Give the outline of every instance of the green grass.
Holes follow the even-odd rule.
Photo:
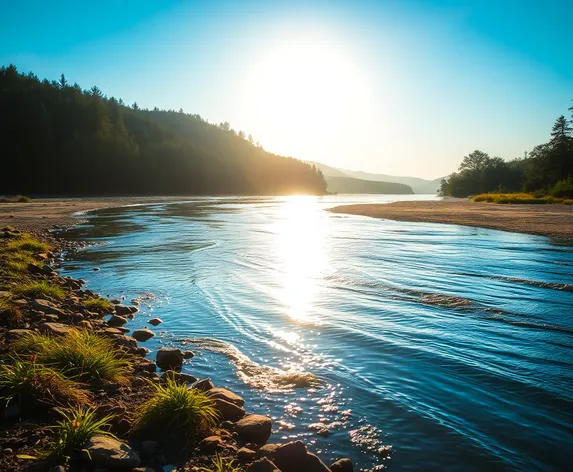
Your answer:
[[[109,421],[113,418],[113,414],[98,419],[94,408],[78,406],[64,409],[59,409],[58,412],[62,415],[63,419],[52,426],[48,428],[56,433],[57,437],[57,441],[54,450],[55,455],[69,459],[84,450],[88,441],[95,436],[106,436],[116,438],[109,430],[110,426]]]
[[[0,390],[2,394],[1,399],[7,402],[15,398],[19,399],[21,404],[31,398],[40,402],[52,405],[84,404],[90,402],[90,397],[80,384],[64,376],[61,372],[31,360],[12,359],[10,363],[0,365]]]
[[[151,384],[154,389],[152,397],[142,404],[136,412],[134,423],[135,429],[144,430],[152,432],[160,437],[168,436],[178,438],[182,437],[186,444],[193,444],[204,434],[208,432],[217,423],[218,413],[214,406],[212,399],[205,393],[194,389],[190,389],[185,385],[179,385],[172,379],[167,379],[166,384]]]
[[[235,462],[233,460],[229,461],[224,459],[218,455],[216,455],[212,462],[212,467],[201,467],[198,469],[202,472],[241,472],[242,469],[234,466]]]
[[[50,298],[60,300],[64,298],[67,291],[62,287],[44,280],[40,281],[28,281],[20,282],[13,286],[12,291],[15,295],[23,296],[33,298]]]
[[[9,298],[1,297],[0,298],[0,311],[7,309],[9,306]]]
[[[40,253],[47,252],[52,248],[49,244],[39,241],[29,234],[25,233],[21,233],[21,234],[14,238],[9,240],[5,250],[9,252],[23,251],[35,253]]]
[[[557,198],[550,196],[542,196],[538,194],[520,193],[510,193],[506,194],[496,193],[489,193],[487,194],[481,194],[471,197],[471,201],[476,202],[484,202],[502,204],[557,204],[572,205],[573,203],[573,199]]]
[[[131,357],[123,351],[118,349],[109,338],[84,330],[71,330],[66,336],[54,337],[37,333],[32,333],[22,337],[15,342],[14,349],[20,354],[36,354],[38,362],[63,372],[67,376],[89,383],[116,382],[122,383],[127,381],[128,375],[132,371]]]
[[[110,301],[106,299],[101,297],[91,298],[83,302],[84,307],[89,310],[99,312],[104,312],[108,313],[114,311],[114,305]]]

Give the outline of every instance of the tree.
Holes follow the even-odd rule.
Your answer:
[[[137,102],[134,102],[132,105],[132,109],[135,110],[139,110],[139,106],[138,106]]]
[[[64,74],[62,72],[61,77],[59,83],[59,84],[62,89],[66,87],[68,84],[67,80],[66,79]]]
[[[88,93],[97,98],[101,98],[103,97],[103,93],[102,92],[97,86],[93,86],[89,91]]]
[[[484,170],[489,164],[490,158],[488,154],[478,150],[476,150],[464,157],[462,162],[459,168],[459,171],[480,172]]]
[[[565,116],[561,115],[556,121],[552,128],[551,137],[551,143],[555,145],[556,144],[566,142],[571,135],[572,129],[569,125],[568,121],[566,120]]]

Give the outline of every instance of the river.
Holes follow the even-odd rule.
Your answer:
[[[216,385],[226,387],[245,397],[247,409],[273,417],[273,443],[302,438],[325,462],[350,456],[357,467],[394,471],[571,470],[573,456],[573,248],[543,237],[450,225],[400,222],[334,214],[324,210],[340,204],[438,198],[427,196],[336,196],[320,197],[260,197],[190,198],[188,202],[166,203],[102,210],[84,215],[88,221],[67,232],[67,237],[95,243],[63,260],[62,274],[86,279],[89,288],[112,298],[137,299],[141,310],[128,328],[151,327],[158,335],[144,344],[153,351],[163,345],[181,346],[197,354],[183,369],[199,377],[211,376]],[[145,322],[156,315],[165,321],[154,329]]]

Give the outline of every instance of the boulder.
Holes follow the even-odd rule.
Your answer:
[[[116,305],[115,306],[115,311],[117,315],[127,315],[136,313],[138,310],[138,308],[134,306],[127,306],[120,304]]]
[[[184,359],[190,359],[194,357],[194,353],[192,351],[186,350],[187,351],[183,351],[183,355]]]
[[[235,404],[241,407],[244,405],[244,399],[231,391],[223,388],[213,388],[209,390],[209,395],[214,399],[218,398]]]
[[[31,308],[42,312],[46,314],[52,314],[60,316],[65,316],[65,312],[58,308],[52,303],[47,300],[41,299],[35,299],[30,302]]]
[[[192,386],[192,388],[205,392],[210,390],[214,388],[214,385],[210,378],[206,378],[198,381]]]
[[[108,326],[113,327],[117,327],[122,326],[128,322],[128,319],[122,316],[118,315],[112,315],[107,322]]]
[[[216,451],[224,448],[224,443],[220,437],[214,435],[203,439],[199,444],[199,447],[202,452],[208,453],[212,453]]]
[[[136,339],[130,336],[121,335],[114,338],[113,341],[116,346],[119,346],[129,350],[135,349],[138,347]]]
[[[281,472],[274,463],[270,461],[266,458],[262,458],[254,462],[247,468],[247,472]],[[298,471],[301,472],[306,472],[304,471]]]
[[[237,455],[238,459],[244,462],[248,462],[254,459],[255,455],[255,451],[246,447],[242,447],[237,451]]]
[[[343,458],[331,464],[330,468],[332,472],[353,472],[353,465],[351,460],[347,458]]]
[[[274,444],[270,443],[272,444],[266,444],[261,447],[257,450],[256,457],[258,458],[267,457],[271,457],[275,454],[274,453],[279,446],[278,444]]]
[[[300,441],[294,441],[279,446],[274,453],[274,462],[282,472],[298,472],[302,471],[309,472],[330,472],[330,469],[315,455],[306,451],[305,445]]]
[[[33,332],[32,330],[26,329],[12,329],[7,332],[6,336],[6,340],[9,342],[13,341],[20,338],[20,337],[25,336]]]
[[[183,356],[182,352],[178,349],[174,348],[163,348],[163,347],[158,350],[156,358],[156,362],[158,367],[163,370],[180,370],[182,366],[183,362]]]
[[[113,438],[104,436],[95,436],[89,440],[82,454],[85,460],[90,462],[93,467],[98,467],[115,471],[129,471],[141,465],[141,461],[138,455],[127,445]]]
[[[159,318],[153,318],[149,320],[148,319],[148,323],[154,326],[156,326],[162,323],[163,321]]]
[[[213,400],[214,407],[220,414],[221,419],[231,421],[235,421],[245,416],[245,411],[240,407],[233,403],[217,398]]]
[[[265,443],[268,439],[271,433],[272,427],[271,419],[262,415],[248,415],[236,423],[235,428],[235,432],[237,432],[240,438],[245,441],[251,441],[260,444]]]
[[[58,336],[62,336],[68,334],[71,329],[69,325],[61,324],[63,323],[50,322],[47,322],[40,324],[39,329],[41,333],[46,334]]]
[[[136,339],[137,341],[144,342],[155,336],[155,333],[147,328],[146,328],[136,330],[132,333],[132,337]]]

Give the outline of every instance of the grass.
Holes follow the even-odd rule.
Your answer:
[[[151,431],[158,435],[167,436],[183,437],[186,444],[193,444],[205,433],[209,431],[217,423],[218,413],[214,406],[212,399],[205,393],[194,389],[190,389],[185,385],[179,385],[172,379],[168,378],[166,384],[151,384],[154,389],[152,397],[142,404],[136,412],[134,423],[135,429]]]
[[[29,271],[29,265],[33,264],[40,268],[44,266],[43,262],[37,260],[34,256],[35,254],[47,252],[51,250],[51,246],[36,239],[30,235],[25,233],[14,233],[12,238],[5,243],[0,245],[0,259],[2,263],[2,268],[1,273],[11,278],[20,278]]]
[[[27,203],[31,202],[31,198],[30,198],[26,196],[21,195],[17,195],[16,198],[16,202],[21,203]]]
[[[124,383],[132,369],[130,356],[123,351],[117,349],[111,340],[98,334],[83,330],[71,330],[66,336],[54,337],[43,334],[31,333],[16,340],[14,347],[17,353],[36,355],[38,362],[63,372],[66,376],[90,383],[115,382]]]
[[[22,251],[34,253],[40,253],[47,252],[52,248],[49,244],[39,241],[29,234],[26,233],[22,233],[17,236],[11,239],[6,246],[5,251],[12,252]]]
[[[64,298],[67,291],[62,287],[44,280],[40,281],[29,281],[19,282],[14,286],[12,288],[12,292],[16,295],[34,298],[50,298],[60,300]]]
[[[212,467],[202,467],[198,469],[202,472],[241,472],[242,469],[234,466],[234,460],[228,461],[224,459],[218,455],[216,455],[212,462]]]
[[[9,306],[9,298],[1,297],[0,298],[0,311],[7,309]]]
[[[26,361],[18,359],[12,359],[12,363],[0,365],[0,388],[1,394],[0,398],[8,403],[14,398],[18,398],[21,404],[32,398],[42,403],[54,405],[84,404],[90,402],[90,396],[79,383],[66,377],[56,370],[38,363],[34,360]]]
[[[110,301],[106,299],[101,297],[91,298],[83,302],[84,307],[90,311],[103,312],[108,313],[114,311],[114,305]]]
[[[95,436],[102,436],[115,437],[109,430],[110,425],[109,422],[113,417],[113,415],[108,415],[102,418],[98,419],[94,408],[78,406],[64,409],[59,409],[58,412],[62,415],[63,419],[52,426],[48,428],[57,434],[57,441],[53,452],[58,456],[63,457],[68,459],[73,456],[84,450],[89,440]]]
[[[476,202],[484,202],[502,204],[556,204],[573,205],[573,200],[564,198],[558,198],[550,196],[542,196],[538,194],[520,193],[510,193],[506,194],[498,193],[488,193],[486,194],[481,194],[471,197],[471,201]]]

